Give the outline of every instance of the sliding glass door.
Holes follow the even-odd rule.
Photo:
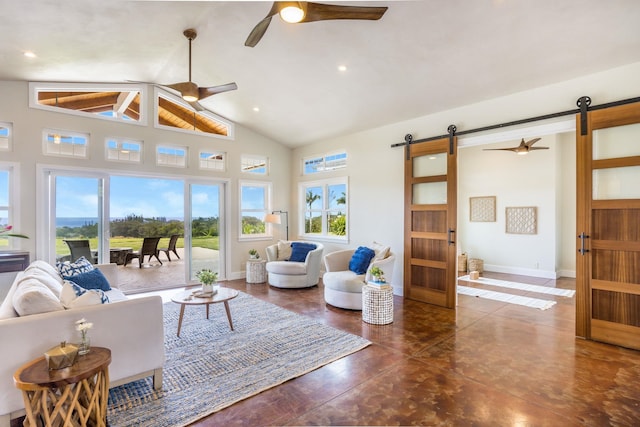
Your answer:
[[[221,221],[220,213],[222,185],[214,184],[202,184],[190,183],[189,187],[190,213],[190,228],[191,252],[190,279],[195,281],[195,274],[202,269],[210,269],[219,273],[219,277],[223,276],[220,259]]]

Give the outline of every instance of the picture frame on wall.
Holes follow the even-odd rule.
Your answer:
[[[484,196],[482,197],[470,197],[470,222],[496,222],[496,196]]]
[[[530,235],[537,234],[537,207],[506,207],[505,217],[506,219],[506,234],[528,234]]]

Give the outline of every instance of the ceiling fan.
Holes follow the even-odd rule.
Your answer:
[[[534,144],[542,138],[536,138],[525,142],[524,137],[518,147],[505,148],[489,149],[483,149],[486,151],[500,150],[507,151],[512,151],[520,155],[524,155],[528,153],[533,150],[538,150],[549,149],[549,147],[533,147]]]
[[[381,18],[388,8],[384,7],[349,6],[324,4],[309,2],[286,1],[284,2],[274,2],[267,16],[256,25],[245,42],[245,46],[252,47],[256,46],[265,33],[274,15],[279,14],[284,21],[291,23],[301,23],[328,20],[346,19],[363,20],[377,20]]]
[[[183,82],[171,84],[161,84],[160,86],[172,89],[178,92],[182,98],[198,111],[204,110],[204,107],[200,106],[199,101],[213,95],[229,91],[236,90],[237,86],[235,82],[222,85],[207,87],[200,87],[195,83],[191,81],[191,67],[192,63],[191,59],[191,42],[197,37],[197,33],[195,29],[186,29],[183,33],[185,37],[189,40],[189,79],[187,82]]]

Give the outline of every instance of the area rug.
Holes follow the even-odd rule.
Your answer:
[[[150,426],[167,427],[183,426],[253,395],[311,371],[366,347],[371,343],[361,337],[332,328],[308,317],[294,313],[241,292],[239,296],[229,302],[235,331],[231,332],[222,303],[210,307],[210,320],[205,319],[205,306],[186,307],[180,338],[176,336],[179,308],[177,303],[164,304],[164,317],[166,357],[162,391],[154,392],[150,378],[123,385],[109,391],[108,420],[110,426]]]
[[[487,285],[528,291],[538,293],[554,295],[554,296],[571,297],[575,296],[575,290],[564,289],[552,287],[527,284],[523,283],[509,281],[505,281],[494,279],[481,277],[472,281],[469,275],[458,277],[458,280]]]
[[[554,301],[546,300],[522,296],[481,289],[457,285],[457,291],[459,294],[478,297],[529,307],[544,310],[550,308],[557,303]]]

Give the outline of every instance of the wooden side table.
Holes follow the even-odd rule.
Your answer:
[[[391,285],[380,286],[367,284],[363,286],[362,301],[362,317],[364,322],[379,325],[385,325],[393,322],[393,289]]]
[[[108,367],[111,361],[111,352],[108,348],[96,347],[91,347],[90,353],[82,356],[78,356],[74,364],[67,368],[50,371],[44,356],[27,363],[18,369],[14,375],[14,385],[22,391],[26,414],[23,426],[39,426],[39,420],[45,427],[60,426],[92,426],[107,427],[106,414],[109,382]]]
[[[267,279],[266,268],[266,260],[248,260],[246,264],[246,283],[265,283]]]

